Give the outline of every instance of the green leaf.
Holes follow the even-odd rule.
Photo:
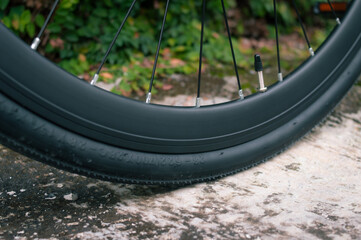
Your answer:
[[[7,6],[9,4],[9,0],[1,0],[0,3],[0,10],[4,10]]]
[[[52,33],[60,33],[61,31],[61,26],[54,24],[48,24],[50,25],[46,28]]]
[[[25,32],[26,27],[30,22],[31,24],[31,14],[29,10],[27,10],[23,12],[20,17],[19,22],[19,29],[21,33]]]
[[[23,23],[25,25],[31,22],[31,14],[29,10],[27,10],[25,11],[21,14],[20,20],[22,24]]]
[[[35,18],[35,22],[38,27],[42,27],[45,21],[45,19],[42,15],[38,14]]]
[[[60,8],[68,9],[71,8],[77,4],[78,4],[79,0],[63,0],[62,2],[61,0]]]
[[[26,25],[26,30],[28,34],[31,38],[33,38],[35,34],[35,25],[33,23],[29,23],[31,24]]]
[[[78,41],[79,38],[77,37],[79,36],[74,33],[69,33],[69,34],[65,36],[65,39],[71,42],[75,42]]]
[[[4,24],[7,28],[11,28],[12,22],[11,24],[11,19],[8,17],[4,17],[2,20]]]

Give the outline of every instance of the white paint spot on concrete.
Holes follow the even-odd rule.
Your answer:
[[[75,193],[69,193],[71,194],[64,195],[64,199],[70,201],[76,201],[78,199],[78,195]]]

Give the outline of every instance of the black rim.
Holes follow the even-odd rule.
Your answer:
[[[361,21],[359,14],[361,7],[361,3],[356,1],[349,15],[345,19],[343,23],[320,49],[315,56],[307,61],[281,83],[271,86],[266,93],[252,95],[244,101],[234,101],[229,103],[198,108],[190,108],[170,107],[147,104],[120,97],[89,85],[59,68],[33,51],[25,44],[11,33],[1,24],[0,33],[2,37],[0,41],[0,88],[3,93],[42,117],[66,129],[95,140],[119,147],[147,152],[168,153],[191,153],[202,152],[225,148],[248,142],[284,125],[308,107],[327,91],[338,78],[360,48],[361,24],[354,24]]]

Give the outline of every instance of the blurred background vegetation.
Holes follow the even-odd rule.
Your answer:
[[[90,80],[110,43],[132,1],[128,0],[106,0],[102,1],[84,0],[62,0],[51,22],[46,30],[38,51],[68,71],[88,81]],[[114,82],[116,78],[122,77],[119,88],[113,90],[125,95],[135,92],[140,92],[147,89],[165,6],[165,0],[139,0],[111,52],[101,76],[101,80],[107,82]],[[170,6],[166,23],[157,72],[157,78],[159,79],[174,73],[185,74],[196,74],[198,65],[200,33],[201,26],[200,22],[201,0],[171,0]],[[247,71],[252,67],[252,57],[255,51],[268,53],[273,51],[274,45],[267,44],[267,40],[274,42],[275,35],[274,31],[273,0],[225,0],[226,6],[238,63],[240,70]],[[31,42],[43,24],[53,2],[46,0],[0,0],[0,21],[27,42]],[[205,63],[212,68],[223,68],[224,65],[232,62],[222,11],[221,2],[217,0],[208,0],[204,50]],[[306,1],[296,0],[306,25],[310,28],[312,44],[319,46],[333,25],[321,18],[314,16],[313,11],[315,0]],[[291,1],[277,1],[280,32],[283,35],[295,33],[302,37],[301,32]],[[156,81],[156,89],[162,86],[161,81]],[[265,44],[254,44],[254,40],[259,41]],[[282,63],[287,67],[287,60]]]

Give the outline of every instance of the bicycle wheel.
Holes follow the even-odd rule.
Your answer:
[[[345,94],[360,74],[361,66],[361,1],[355,1],[352,8],[340,26],[331,34],[315,55],[304,63],[283,81],[273,85],[264,93],[253,94],[242,101],[233,101],[228,103],[197,108],[171,107],[147,104],[118,96],[88,84],[59,68],[32,50],[2,25],[0,25],[0,141],[7,146],[32,158],[63,169],[85,175],[112,181],[157,184],[177,184],[192,183],[209,180],[228,175],[250,167],[259,163],[282,150],[307,132],[329,113]]]

